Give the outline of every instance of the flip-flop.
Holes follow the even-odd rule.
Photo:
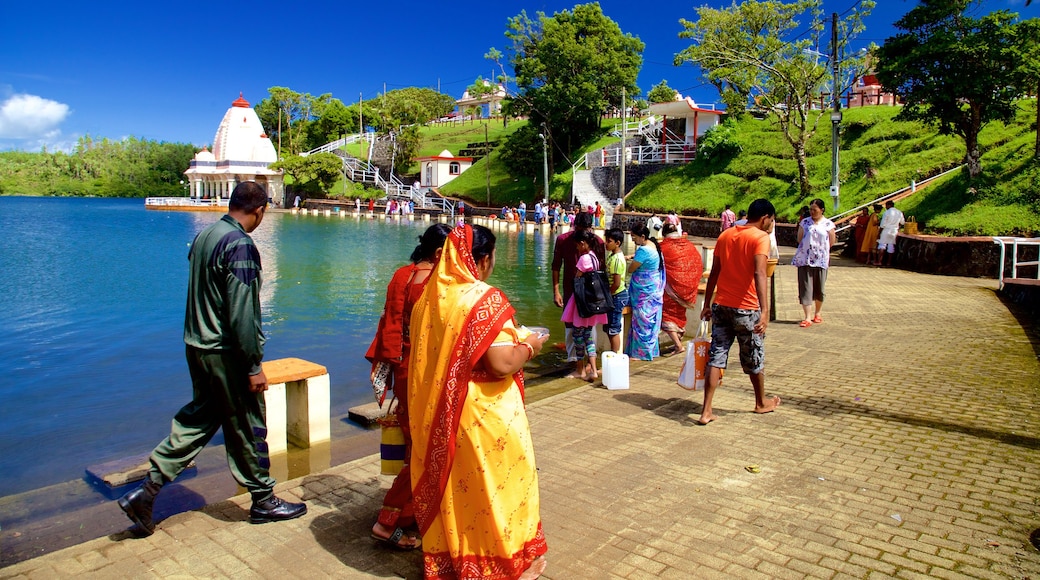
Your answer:
[[[811,326],[812,322],[808,320],[804,320],[799,323],[800,328],[806,328]]]
[[[819,324],[823,322],[823,320],[821,316],[817,315],[811,321],[815,324]]]
[[[410,546],[401,544],[401,540],[405,535],[405,530],[399,527],[397,527],[388,539],[377,536],[373,531],[371,538],[384,545],[391,548],[402,551],[411,551],[421,547],[421,538],[408,536],[418,542],[414,545]]]

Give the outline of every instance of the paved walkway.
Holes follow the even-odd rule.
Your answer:
[[[1027,331],[995,296],[995,282],[838,265],[831,270],[823,324],[799,329],[794,268],[780,266],[777,276],[778,321],[769,326],[767,342],[768,391],[784,398],[779,412],[754,416],[750,387],[733,355],[731,369],[715,399],[719,420],[706,427],[695,426],[701,394],[684,392],[673,383],[680,363],[677,357],[633,365],[630,391],[583,387],[531,404],[529,410],[539,465],[543,520],[550,548],[546,578],[818,578],[847,577],[1040,578],[1040,555],[1028,539],[1040,526],[1040,341],[1035,328]],[[137,540],[124,531],[0,570],[0,578],[115,577],[274,577],[419,578],[421,557],[415,553],[396,553],[375,547],[367,535],[389,479],[378,475],[378,458],[373,456],[279,485],[279,492],[308,501],[310,514],[292,522],[254,526],[247,523],[244,497],[167,518],[152,537]]]

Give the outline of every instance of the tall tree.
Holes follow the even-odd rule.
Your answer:
[[[321,103],[319,107],[315,107],[315,120],[309,124],[307,131],[307,141],[306,148],[310,150],[340,138],[346,134],[357,133],[359,120],[355,107],[353,111],[347,107],[338,99],[332,98],[328,103]]]
[[[293,178],[294,191],[311,193],[328,192],[341,174],[342,163],[338,156],[331,153],[318,153],[304,157],[296,155],[290,155],[270,165],[271,169],[282,170]]]
[[[639,92],[635,81],[642,63],[643,42],[636,37],[623,32],[615,22],[604,15],[599,3],[589,3],[559,12],[550,17],[539,11],[533,21],[525,11],[509,19],[506,34],[513,44],[507,49],[508,64],[513,68],[517,91],[509,106],[510,114],[527,115],[531,124],[542,129],[550,139],[554,153],[569,154],[599,131],[601,115],[610,107],[621,108],[622,88],[627,90],[630,97]],[[493,47],[486,56],[498,63],[506,77],[502,53]]]
[[[314,117],[316,109],[326,105],[332,100],[331,94],[324,94],[314,98],[311,94],[297,92],[285,87],[272,87],[268,89],[270,96],[253,107],[268,134],[279,148],[278,156],[299,154],[307,143],[306,139],[308,127]]]
[[[662,80],[662,81],[653,87],[652,87],[647,96],[648,101],[652,103],[659,103],[673,101],[675,98],[677,91],[669,86],[666,80]]]
[[[1023,93],[1037,95],[1038,101],[1036,116],[1036,136],[1034,156],[1040,160],[1040,19],[1032,18],[1018,23],[1015,28],[1017,49],[1018,71],[1021,77],[1020,82]]]
[[[941,134],[954,134],[964,138],[966,149],[965,159],[971,178],[982,173],[979,132],[990,121],[1008,122],[1013,119],[1016,99],[1020,94],[1014,28],[1015,14],[1002,10],[977,18],[970,14],[980,3],[976,0],[920,0],[919,4],[894,24],[902,32],[888,39],[878,50],[877,76],[885,89],[899,95],[905,103],[897,118],[922,121],[937,125]]]
[[[813,40],[824,28],[822,0],[798,0],[788,3],[773,1],[746,0],[725,9],[698,8],[696,21],[679,20],[685,30],[678,35],[694,42],[675,57],[675,64],[689,63],[699,65],[703,75],[734,103],[746,103],[749,97],[774,115],[793,150],[798,170],[799,189],[804,197],[812,194],[807,161],[807,145],[827,110],[813,107],[831,78],[830,63],[817,51]],[[837,52],[848,83],[863,70],[863,57],[845,54],[850,41],[863,30],[863,20],[876,4],[870,0],[859,1],[840,21]],[[796,35],[801,26],[798,17],[809,15],[808,28]],[[844,92],[848,85],[830,89]]]

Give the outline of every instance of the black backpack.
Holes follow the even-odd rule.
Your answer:
[[[598,314],[604,314],[613,309],[613,300],[610,293],[607,275],[605,271],[597,269],[591,272],[585,272],[579,277],[574,277],[574,294],[575,302],[579,315],[584,318],[588,318]]]

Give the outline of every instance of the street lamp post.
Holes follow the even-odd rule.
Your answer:
[[[543,204],[548,204],[549,200],[549,190],[547,154],[547,141],[546,136],[542,133],[538,133],[543,142]]]
[[[830,116],[832,124],[832,170],[830,192],[833,203],[833,209],[836,213],[839,207],[840,191],[839,159],[840,131],[840,124],[842,120],[842,114],[840,106],[839,86],[840,78],[840,64],[838,60],[838,50],[837,13],[832,13],[832,51],[831,58],[833,74],[832,101],[833,110]]]

